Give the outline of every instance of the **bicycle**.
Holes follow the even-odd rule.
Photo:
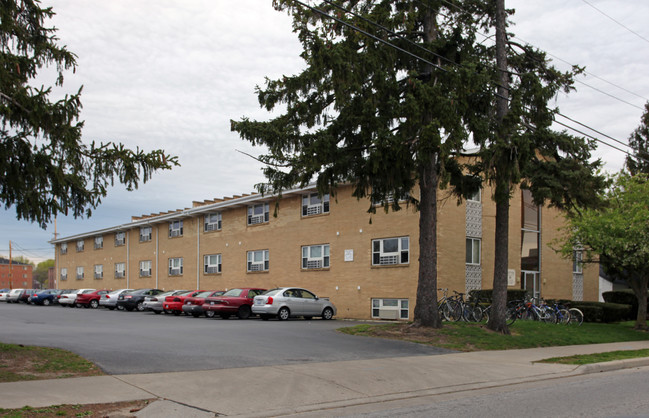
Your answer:
[[[440,315],[444,320],[449,321],[456,322],[460,320],[462,316],[462,311],[460,305],[457,300],[451,297],[448,297],[448,288],[439,288],[438,290],[443,292],[443,296],[438,302],[438,311]]]
[[[526,308],[523,319],[529,319],[541,321],[548,323],[552,323],[556,322],[556,317],[554,312],[543,300],[539,306],[534,303],[533,299],[525,302],[525,306]]]
[[[584,314],[583,313],[580,309],[576,308],[569,308],[568,310],[569,314],[569,318],[568,325],[573,325],[580,326],[583,322],[584,318]]]

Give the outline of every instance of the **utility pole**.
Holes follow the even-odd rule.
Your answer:
[[[12,274],[12,243],[10,239],[9,244],[9,285],[10,289],[13,289]]]

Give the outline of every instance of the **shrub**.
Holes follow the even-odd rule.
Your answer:
[[[621,304],[627,304],[632,306],[632,308],[627,319],[633,320],[637,318],[638,306],[638,302],[634,292],[630,288],[625,290],[614,291],[604,292],[602,295],[605,301],[605,302]]]
[[[619,322],[628,318],[632,309],[631,305],[625,304],[598,302],[579,301],[577,302],[571,302],[569,307],[578,308],[584,313],[584,321],[589,322],[603,322],[607,323],[614,322]]]
[[[492,299],[493,289],[480,289],[478,290],[471,290],[469,293],[469,298],[479,297],[481,302],[491,304],[493,297]],[[528,291],[520,289],[507,289],[507,301],[518,300],[524,300],[527,292]]]

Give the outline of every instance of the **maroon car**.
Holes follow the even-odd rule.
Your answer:
[[[203,306],[203,311],[207,317],[213,317],[217,315],[223,319],[227,319],[232,315],[236,315],[241,319],[246,319],[250,317],[251,313],[251,308],[254,297],[263,293],[267,289],[255,288],[237,288],[229,290],[220,296],[214,297],[207,297]]]
[[[76,308],[81,308],[81,307],[97,309],[99,306],[99,301],[102,296],[110,293],[110,289],[103,289],[99,290],[88,290],[82,293],[78,294],[75,303]]]
[[[190,315],[197,317],[201,316],[204,312],[203,311],[203,305],[207,297],[213,297],[221,295],[225,292],[223,291],[216,291],[212,290],[210,291],[204,291],[197,294],[195,296],[186,298],[182,309],[185,314]]]
[[[203,290],[197,290],[193,291],[187,291],[178,295],[166,296],[163,303],[163,310],[166,314],[170,314],[179,315],[183,312],[183,306],[187,298],[195,296],[202,292],[206,292]]]

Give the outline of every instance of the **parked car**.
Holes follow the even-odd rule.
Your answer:
[[[6,302],[7,300],[8,295],[11,289],[0,289],[0,302]]]
[[[7,297],[7,303],[17,303],[19,302],[19,298],[26,290],[27,289],[18,288],[16,289],[12,289],[9,293]]]
[[[187,298],[195,296],[202,292],[205,292],[205,290],[194,290],[192,291],[186,291],[179,294],[170,296],[166,296],[164,300],[163,309],[165,313],[170,314],[179,315],[183,313],[183,306]]]
[[[229,290],[220,296],[216,297],[207,297],[203,305],[203,310],[206,317],[213,317],[217,315],[223,319],[227,319],[232,315],[236,315],[241,319],[248,319],[252,313],[251,308],[254,297],[263,293],[267,289],[255,288],[236,288]]]
[[[279,320],[286,320],[290,317],[297,317],[302,316],[306,319],[310,319],[315,316],[318,316],[328,320],[333,318],[337,312],[335,306],[330,302],[329,298],[319,298],[313,293],[305,289],[292,287],[284,287],[269,290],[263,294],[254,297],[252,308],[252,312],[259,315],[264,321],[275,315]]]
[[[145,311],[151,311],[157,314],[161,314],[164,310],[164,304],[166,297],[179,295],[181,294],[188,293],[191,291],[183,290],[172,290],[153,296],[146,296],[144,302],[143,306]]]
[[[59,303],[61,306],[76,307],[76,301],[78,294],[80,294],[89,291],[93,291],[96,289],[76,289],[69,293],[62,293],[59,299]]]
[[[112,291],[102,296],[99,301],[99,306],[104,307],[110,310],[116,309],[117,305],[117,300],[119,296],[124,293],[133,291],[135,289],[117,289],[119,290]]]
[[[31,304],[48,306],[57,303],[57,297],[61,292],[61,290],[55,289],[47,289],[45,290],[38,291],[32,295],[30,300]]]
[[[195,317],[199,317],[204,313],[203,309],[203,305],[207,297],[211,297],[223,295],[224,291],[204,291],[194,295],[196,296],[186,298],[184,305],[182,307],[183,312],[188,315],[191,315]]]
[[[57,300],[56,304],[60,304],[60,300],[62,296],[62,295],[67,294],[65,295],[72,293],[77,293],[75,292],[79,289],[63,289],[59,294],[56,298]]]
[[[147,289],[138,289],[131,292],[127,292],[119,295],[117,303],[117,308],[122,307],[128,311],[138,310],[139,311],[143,311],[144,307],[143,306],[144,300],[146,296],[154,296],[164,292],[163,290],[146,288]]]
[[[18,298],[18,302],[21,302],[26,304],[30,303],[30,299],[34,293],[35,293],[39,290],[35,289],[26,289],[23,293],[22,292]]]
[[[102,296],[110,293],[110,289],[104,289],[100,290],[86,291],[78,294],[74,305],[78,308],[82,307],[87,308],[97,309],[99,306],[99,301]]]

